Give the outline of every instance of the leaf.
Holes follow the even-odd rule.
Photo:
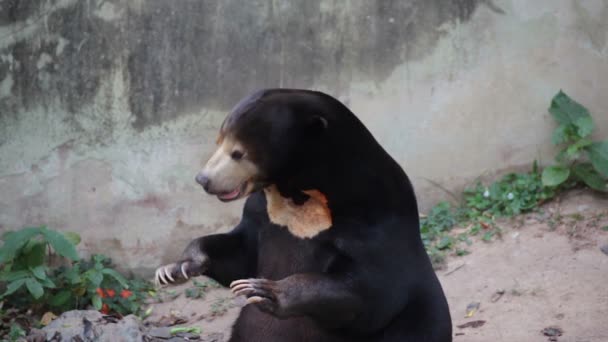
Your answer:
[[[568,125],[562,124],[561,123],[554,131],[552,135],[552,142],[554,145],[558,145],[567,141],[567,131]]]
[[[56,231],[51,230],[47,229],[43,229],[42,233],[53,249],[56,253],[74,261],[80,259],[74,245],[62,234]]]
[[[90,281],[94,286],[95,287],[99,287],[101,283],[103,280],[103,274],[95,269],[91,269],[84,274],[86,278],[90,280]]]
[[[25,278],[25,283],[28,290],[32,295],[35,299],[39,299],[44,294],[44,290],[41,284],[34,278],[27,278],[26,280]]]
[[[19,279],[25,278],[30,276],[29,272],[25,270],[21,270],[17,271],[13,271],[5,273],[1,275],[0,276],[0,281],[7,282],[11,282],[16,280]]]
[[[595,169],[601,174],[606,177],[608,177],[608,139],[607,141],[597,142],[592,144],[588,149],[589,153],[589,157]]]
[[[589,135],[593,131],[594,127],[594,123],[592,118],[591,116],[587,116],[585,117],[581,117],[577,119],[576,119],[574,123],[577,128],[578,135],[581,137],[585,137]]]
[[[25,251],[26,264],[28,268],[34,268],[43,265],[45,260],[45,250],[46,244],[39,241],[35,241],[35,243],[31,244],[29,250]]]
[[[606,191],[607,189],[606,185],[607,181],[589,164],[578,164],[573,167],[573,171],[576,176],[588,186],[593,189],[601,191]]]
[[[197,335],[201,334],[201,329],[198,327],[175,327],[170,329],[170,334],[173,335],[180,333],[189,333]]]
[[[102,306],[102,300],[100,296],[98,295],[94,295],[92,298],[92,303],[96,310],[101,310]]]
[[[67,290],[63,290],[58,293],[52,297],[50,298],[49,303],[51,306],[55,306],[56,307],[61,306],[67,302],[70,298],[72,294],[71,293],[71,292]]]
[[[452,238],[449,236],[444,236],[437,245],[436,247],[440,250],[446,249],[450,248],[453,242]]]
[[[73,245],[76,246],[81,242],[81,238],[79,234],[75,232],[63,232],[64,237]]]
[[[576,124],[577,120],[585,117],[589,117],[590,115],[587,109],[572,99],[561,90],[556,94],[552,100],[549,111],[555,119],[557,121],[561,124]]]
[[[482,236],[482,240],[486,242],[492,241],[491,240],[495,233],[493,232],[495,231],[488,231]]]
[[[48,277],[44,279],[39,280],[44,287],[49,288],[56,288],[56,286],[53,281],[49,278]]]
[[[23,286],[26,280],[26,278],[22,278],[9,283],[8,285],[5,292],[1,297],[5,297],[13,293]]]
[[[44,266],[40,265],[32,268],[30,268],[31,273],[37,278],[42,280],[47,278],[47,277]]]
[[[0,250],[0,264],[5,263],[10,260],[14,258],[18,250],[22,248],[32,237],[41,233],[42,227],[28,227],[20,230],[11,232],[4,235],[4,243]]]
[[[124,288],[128,289],[128,284],[127,280],[123,276],[113,269],[106,268],[101,271],[102,273],[110,276],[117,280]]]
[[[551,166],[544,169],[542,175],[542,183],[546,186],[556,186],[561,184],[567,180],[570,174],[570,169],[560,166]]]
[[[57,318],[57,317],[54,313],[50,312],[46,312],[42,317],[40,320],[41,325],[46,326],[52,322],[53,320]]]

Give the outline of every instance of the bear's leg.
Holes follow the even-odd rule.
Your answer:
[[[160,267],[156,270],[155,281],[157,285],[182,282],[194,276],[207,275],[226,287],[231,281],[245,277],[253,276],[257,262],[255,241],[246,238],[243,227],[238,227],[230,233],[224,234],[216,234],[203,237],[191,241],[184,251],[179,261]]]
[[[348,285],[348,281],[324,274],[308,273],[293,275],[278,281],[263,279],[244,279],[235,281],[230,285],[234,295],[246,295],[248,304],[255,304],[263,311],[280,318],[285,318],[294,316],[307,315],[312,317],[327,327],[338,327],[344,323],[353,320],[362,307],[362,300]]]

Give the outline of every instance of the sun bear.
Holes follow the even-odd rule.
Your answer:
[[[341,341],[452,342],[452,327],[447,301],[420,238],[418,209],[414,189],[405,173],[350,110],[335,98],[321,92],[292,89],[270,89],[257,92],[240,101],[221,125],[216,150],[195,179],[207,193],[217,196],[221,201],[232,201],[247,197],[240,223],[231,232],[206,236],[194,240],[188,245],[179,261],[159,268],[156,273],[157,281],[164,284],[198,275],[207,275],[248,300],[234,325],[230,342],[328,342]]]

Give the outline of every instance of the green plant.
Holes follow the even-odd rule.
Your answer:
[[[57,268],[54,273],[54,277],[61,286],[62,290],[58,292],[49,300],[49,304],[53,307],[63,310],[70,308],[83,308],[91,304],[98,310],[104,309],[103,304],[103,293],[98,290],[102,288],[107,289],[115,288],[119,289],[119,293],[123,289],[129,289],[129,283],[124,277],[112,268],[111,260],[105,256],[96,254],[91,256],[89,260],[79,260],[71,265]]]
[[[47,252],[52,251],[70,260],[77,260],[78,256],[74,245],[69,239],[76,240],[78,235],[65,235],[42,226],[25,228],[18,231],[5,233],[2,239],[4,243],[0,249],[0,263],[2,267],[0,271],[0,281],[6,282],[6,291],[1,295],[0,299],[5,299],[25,287],[35,303],[40,301],[49,289],[57,289],[49,274],[49,268],[46,263]]]
[[[446,202],[440,202],[431,209],[426,217],[422,217],[420,221],[421,236],[425,246],[429,246],[446,232],[450,230],[457,222],[455,215],[450,203]],[[449,245],[449,241],[444,241],[439,244],[438,249],[445,249]]]
[[[79,259],[75,247],[80,241],[80,237],[74,233],[61,233],[44,227],[30,227],[5,234],[3,238],[4,243],[0,249],[0,280],[7,288],[0,298],[13,307],[32,307],[37,311],[49,310],[60,312],[72,309],[84,309],[90,305],[106,313],[113,312],[120,314],[138,313],[148,290],[152,288],[150,283],[139,280],[128,280],[112,268],[112,260],[102,255],[93,255],[87,260]],[[49,267],[49,257],[55,254],[64,258],[63,266]],[[119,295],[107,296],[115,293]]]
[[[19,325],[15,323],[12,323],[9,330],[8,337],[10,341],[17,341],[25,337],[26,333],[24,329]]]
[[[545,186],[556,187],[564,184],[582,182],[594,190],[607,191],[608,167],[608,141],[592,141],[590,136],[595,126],[591,116],[586,108],[561,91],[552,99],[549,111],[559,125],[553,133],[552,143],[562,147],[555,159],[557,164],[544,168],[542,175],[542,181]]]
[[[193,278],[193,286],[185,290],[185,295],[187,298],[198,299],[204,299],[207,292],[211,289],[221,287],[218,283],[210,279],[206,281],[200,282]]]
[[[555,189],[546,187],[543,185],[540,172],[535,161],[532,171],[528,173],[511,173],[504,176],[499,180],[488,186],[478,183],[475,187],[466,189],[464,193],[464,199],[466,203],[466,209],[463,213],[470,219],[474,219],[481,216],[512,216],[527,212],[537,207],[541,204],[555,196]]]
[[[211,315],[212,317],[216,317],[224,315],[232,305],[230,298],[226,297],[217,297],[211,305]]]

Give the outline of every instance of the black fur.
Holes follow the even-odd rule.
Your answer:
[[[233,135],[244,144],[256,164],[261,168],[260,183],[276,184],[282,195],[300,202],[305,201],[302,190],[317,189],[327,197],[333,220],[333,226],[310,239],[301,239],[291,235],[285,227],[276,226],[269,221],[264,193],[260,191],[253,193],[247,199],[240,224],[231,233],[206,236],[193,241],[186,250],[182,262],[189,262],[188,272],[192,274],[204,273],[227,287],[234,280],[251,278],[249,297],[261,297],[264,301],[244,307],[233,329],[232,342],[303,341],[452,342],[451,320],[446,299],[423,246],[420,236],[417,204],[413,188],[400,166],[386,153],[360,121],[339,101],[323,93],[301,90],[267,90],[253,95],[254,99],[245,99],[222,125],[222,132]],[[191,262],[193,256],[206,255],[205,265]]]

